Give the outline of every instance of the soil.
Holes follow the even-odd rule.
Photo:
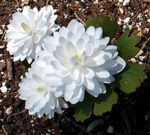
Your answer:
[[[146,70],[148,77],[144,82],[140,88],[135,93],[128,95],[121,93],[118,89],[119,99],[118,104],[114,105],[111,112],[107,113],[100,117],[92,117],[83,123],[77,123],[72,116],[73,112],[71,109],[65,111],[63,115],[57,115],[52,119],[48,119],[47,117],[43,117],[40,119],[35,116],[30,116],[27,110],[24,109],[24,101],[19,99],[18,90],[18,83],[20,82],[20,78],[27,70],[22,62],[13,62],[12,58],[6,50],[6,46],[7,42],[4,36],[7,24],[8,24],[12,14],[16,11],[17,8],[21,8],[24,6],[22,1],[16,0],[0,0],[0,29],[3,33],[0,33],[0,85],[5,82],[8,90],[6,93],[0,92],[0,126],[2,127],[0,130],[0,134],[5,135],[65,135],[69,134],[76,135],[121,135],[150,135],[150,87],[149,83],[150,77],[150,35],[149,29],[150,29],[150,0],[132,0],[128,5],[124,6],[116,0],[71,0],[32,0],[27,4],[33,7],[36,6],[39,8],[48,4],[52,4],[57,11],[58,17],[57,22],[60,26],[64,25],[66,26],[71,19],[75,18],[84,23],[89,17],[93,16],[97,16],[102,17],[107,15],[116,20],[120,26],[120,32],[124,31],[127,28],[131,29],[132,33],[130,34],[135,34],[140,35],[142,39],[138,46],[141,50],[133,60],[141,64],[145,64],[147,68]],[[95,120],[99,120],[99,125],[90,132],[90,133],[86,130],[89,124]],[[128,17],[130,20],[126,21]]]

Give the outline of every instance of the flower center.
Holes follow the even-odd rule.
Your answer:
[[[78,55],[76,55],[72,57],[71,56],[71,60],[70,58],[71,62],[74,66],[74,67],[78,67],[76,68],[83,66],[83,63],[82,56],[77,54]]]
[[[75,55],[75,59],[80,63],[81,63],[81,56],[77,55]]]
[[[43,95],[46,95],[48,91],[47,90],[47,86],[42,84],[40,85],[36,88],[36,91]]]
[[[27,24],[25,23],[21,23],[21,25],[24,30],[24,31],[29,33],[32,32],[32,28]]]

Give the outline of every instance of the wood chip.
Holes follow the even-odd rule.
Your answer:
[[[8,80],[12,80],[13,76],[12,67],[12,60],[9,58],[7,58],[6,62],[7,74],[7,78]]]

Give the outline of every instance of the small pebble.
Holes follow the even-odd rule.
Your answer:
[[[139,56],[139,58],[142,62],[145,58],[145,56]]]
[[[130,19],[130,17],[128,17],[124,19],[124,23],[126,24],[129,23]]]
[[[129,5],[130,1],[131,0],[124,0],[123,5],[124,6],[125,6]]]
[[[131,62],[135,63],[136,61],[136,59],[135,58],[131,58]]]
[[[112,134],[114,129],[112,126],[109,126],[106,131],[108,132],[106,133]]]
[[[124,1],[122,0],[118,0],[119,3],[122,3]]]
[[[0,49],[4,49],[6,47],[4,45],[0,45]]]
[[[144,64],[142,63],[144,62],[139,62],[140,65]]]
[[[0,89],[2,93],[6,93],[8,89],[7,88],[5,85],[5,81],[4,83],[3,81],[2,86]]]
[[[12,110],[13,110],[12,106],[11,106],[7,108],[5,112],[8,116],[9,115],[12,114]]]
[[[119,7],[119,10],[121,14],[124,14],[124,12],[123,8]]]

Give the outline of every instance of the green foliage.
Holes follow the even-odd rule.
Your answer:
[[[94,26],[95,28],[100,27],[100,21],[99,17],[96,16],[94,17],[89,18],[86,22],[86,26],[90,27],[88,26]]]
[[[136,90],[147,77],[145,72],[144,71],[144,66],[134,63],[128,64],[128,66],[126,70],[126,71],[123,72],[118,75],[117,82],[119,89],[123,91],[124,93],[128,94],[133,92],[136,91]]]
[[[101,116],[104,113],[110,111],[111,111],[113,104],[116,104],[118,100],[118,97],[115,91],[110,91],[110,90],[105,94],[101,95],[97,98],[91,97],[93,96],[87,95],[85,96],[85,100],[82,102],[77,104],[75,108],[75,113],[74,115],[75,119],[77,122],[80,121],[82,122],[91,116],[92,112],[94,112],[94,115],[99,116],[97,115]]]
[[[78,103],[75,107],[75,114],[74,115],[75,119],[77,122],[80,121],[82,122],[91,116],[92,112],[93,104],[95,100],[94,99],[94,98],[87,94],[86,93],[84,101],[80,103]]]
[[[136,47],[134,46],[138,44],[136,43],[139,43],[141,39],[139,36],[129,36],[130,30],[128,30],[124,32],[118,40],[117,43],[118,49],[120,53],[121,56],[126,60],[127,60],[133,57],[138,53],[139,49]]]
[[[104,95],[100,95],[96,100],[95,104],[94,105],[94,110],[93,108],[94,115],[99,116],[100,116],[104,113],[112,110],[112,106],[117,103],[118,99],[118,96],[116,92],[112,90],[110,92],[110,90]]]
[[[98,27],[102,27],[103,29],[104,35],[107,36],[112,37],[110,38],[114,37],[114,36],[118,29],[118,25],[116,21],[112,20],[107,16],[103,17],[105,18],[99,19],[99,17],[94,17],[90,18],[86,21],[86,25],[89,26],[93,26],[97,28]]]

